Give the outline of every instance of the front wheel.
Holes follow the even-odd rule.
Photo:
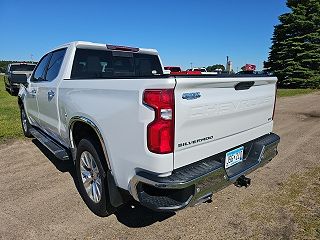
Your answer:
[[[106,178],[106,172],[102,164],[103,159],[103,154],[99,148],[99,144],[93,139],[87,138],[80,140],[78,145],[75,164],[77,181],[79,192],[82,198],[91,211],[95,214],[102,217],[110,215],[114,212],[114,208],[111,206],[108,193],[108,186]]]
[[[31,130],[31,126],[28,120],[27,116],[23,107],[20,108],[20,113],[22,129],[24,134],[24,136],[29,138],[33,136],[32,135],[30,131]]]

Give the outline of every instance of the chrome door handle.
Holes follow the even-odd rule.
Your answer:
[[[48,93],[48,99],[50,100],[55,96],[55,92],[52,90],[51,89]]]
[[[37,91],[35,90],[37,89],[34,89],[30,91],[30,95],[35,96],[36,96]]]

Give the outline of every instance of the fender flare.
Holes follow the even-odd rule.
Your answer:
[[[99,129],[95,123],[89,119],[85,117],[81,116],[75,116],[71,118],[69,122],[69,134],[70,144],[72,152],[73,157],[75,157],[75,152],[74,152],[76,148],[73,137],[73,128],[75,123],[78,122],[82,122],[90,126],[95,132],[98,137],[101,146],[109,169],[111,172],[111,166],[109,158],[107,154],[106,146],[102,135]]]

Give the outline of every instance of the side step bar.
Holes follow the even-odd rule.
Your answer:
[[[54,156],[61,160],[69,160],[70,158],[68,152],[68,150],[42,132],[41,131],[34,128],[33,127],[30,131],[32,135],[44,145]]]

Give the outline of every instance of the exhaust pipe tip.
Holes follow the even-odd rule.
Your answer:
[[[238,187],[242,187],[244,186],[245,188],[249,187],[251,183],[251,179],[246,177],[243,175],[239,177],[234,184],[234,185]]]

